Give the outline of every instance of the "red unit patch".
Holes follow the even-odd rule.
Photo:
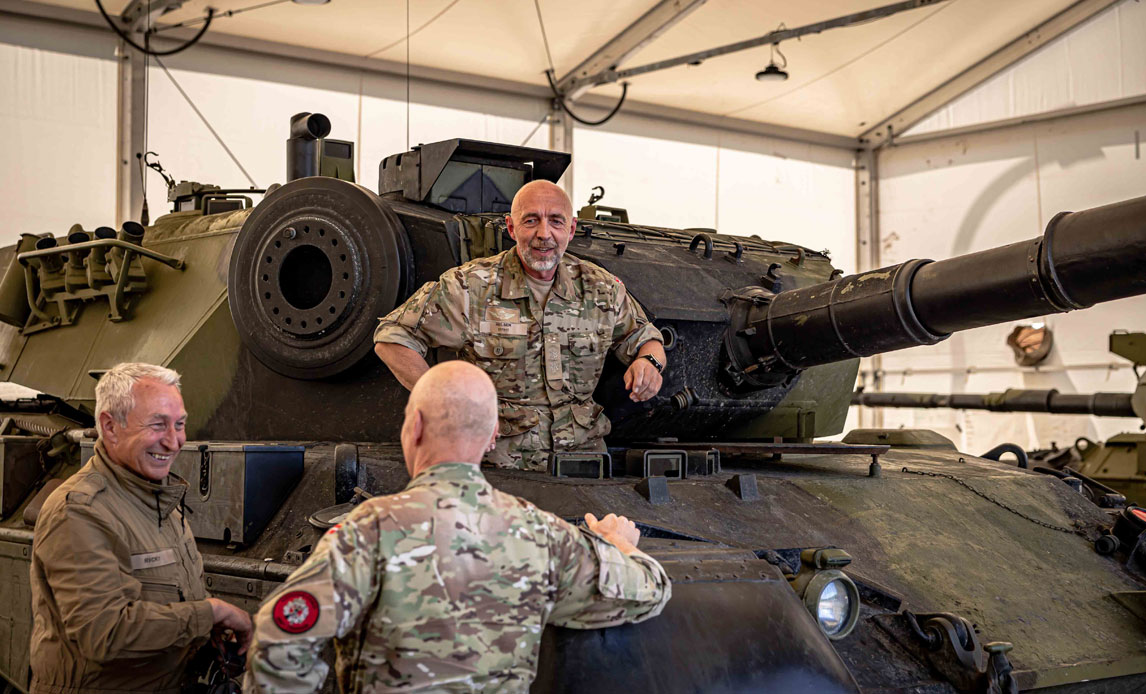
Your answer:
[[[288,633],[297,634],[305,632],[312,628],[318,620],[320,609],[317,599],[310,592],[300,591],[293,591],[285,594],[276,601],[272,610],[273,621],[280,629]]]

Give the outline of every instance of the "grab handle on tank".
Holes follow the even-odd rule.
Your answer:
[[[1018,467],[1025,469],[1029,467],[1028,457],[1025,451],[1017,445],[1012,443],[1003,443],[993,448],[979,457],[1000,462],[1002,454],[1009,452],[1016,456]]]
[[[130,251],[164,264],[175,269],[182,270],[185,266],[185,262],[177,258],[161,254],[136,244],[116,239],[100,239],[62,247],[49,247],[21,253],[17,257],[17,261],[26,266],[30,260],[37,259],[55,258],[62,253],[93,249],[98,247],[113,248],[123,251]]]
[[[711,259],[713,254],[713,243],[711,237],[707,234],[702,232],[697,234],[690,243],[689,252],[694,253],[697,249],[700,242],[703,241],[705,245],[704,258]]]

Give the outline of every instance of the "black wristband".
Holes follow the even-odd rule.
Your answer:
[[[653,356],[648,354],[644,354],[639,357],[647,360],[651,362],[659,373],[663,373],[665,365],[663,364]]]

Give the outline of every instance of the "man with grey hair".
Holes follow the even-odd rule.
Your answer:
[[[587,513],[586,528],[577,528],[523,500],[493,488],[480,471],[479,461],[497,438],[496,390],[486,373],[463,361],[449,361],[429,369],[411,389],[400,440],[411,481],[401,493],[366,500],[321,539],[312,555],[259,610],[244,689],[248,692],[314,692],[322,687],[328,669],[320,655],[332,638],[336,643],[338,681],[343,692],[444,691],[526,691],[536,672],[542,630],[546,623],[583,630],[641,621],[657,616],[671,596],[671,584],[660,563],[638,550],[639,533],[632,522],[609,513],[601,520]]]
[[[31,645],[32,693],[59,694],[87,691],[178,692],[190,657],[214,633],[221,638],[226,630],[233,631],[244,651],[251,633],[248,613],[219,599],[208,597],[204,586],[202,560],[182,510],[188,484],[169,470],[186,439],[184,410],[178,374],[170,369],[143,363],[123,363],[103,374],[96,388],[96,420],[100,435],[91,459],[49,496],[36,523],[31,566],[31,587],[34,617]]]

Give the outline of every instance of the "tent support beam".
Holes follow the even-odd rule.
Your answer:
[[[896,137],[955,99],[1009,67],[1046,44],[1115,4],[1119,0],[1079,0],[918,99],[897,111],[860,135],[859,140],[861,146],[868,149],[882,147],[893,143]]]
[[[601,72],[614,69],[705,2],[705,0],[661,0],[638,19],[603,45],[557,81],[557,90],[571,102],[593,86],[586,79]]]
[[[1121,99],[1096,103],[1006,119],[998,120],[897,138],[894,142],[894,146],[901,146],[947,138],[985,132],[989,132],[1043,122],[1056,121],[1146,104],[1146,95],[1138,95]]]

